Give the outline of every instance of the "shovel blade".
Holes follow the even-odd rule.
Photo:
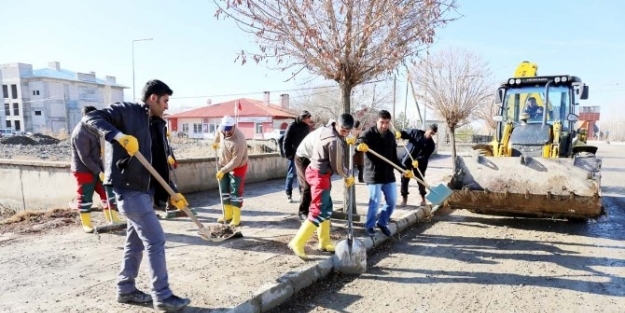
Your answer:
[[[127,226],[127,223],[123,222],[124,223],[117,223],[104,225],[100,226],[96,226],[94,229],[94,233],[106,233],[118,231],[126,230]]]
[[[436,206],[436,205],[440,205],[444,203],[444,201],[452,195],[453,191],[448,187],[443,184],[439,184],[439,185],[431,187],[429,192],[426,196],[426,200]]]
[[[364,243],[360,240],[354,238],[351,245],[351,250],[348,240],[343,240],[337,244],[335,251],[334,264],[334,268],[338,271],[344,274],[361,274],[367,271],[367,252]]]

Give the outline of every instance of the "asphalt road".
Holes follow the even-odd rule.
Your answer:
[[[611,145],[599,144],[599,157],[603,158],[602,194],[608,215],[596,221],[581,223],[535,219],[506,218],[474,214],[461,210],[436,216],[432,222],[419,224],[396,237],[393,241],[370,253],[367,273],[356,277],[334,274],[298,294],[271,312],[585,312],[625,312],[625,150],[625,145]]]

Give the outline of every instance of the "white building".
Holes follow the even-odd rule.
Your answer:
[[[70,133],[81,118],[81,108],[85,106],[92,106],[100,108],[117,101],[124,101],[123,93],[125,86],[117,84],[115,76],[108,76],[104,79],[97,79],[94,72],[86,73],[75,72],[60,68],[59,62],[50,62],[47,68],[33,70],[32,64],[16,63],[0,65],[0,80],[2,87],[0,94],[4,110],[0,110],[0,128],[12,129],[18,132],[51,132],[56,133],[63,132]]]

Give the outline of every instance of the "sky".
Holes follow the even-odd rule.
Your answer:
[[[238,29],[231,20],[217,20],[214,16],[216,7],[212,0],[188,0],[177,2],[158,0],[58,1],[23,0],[4,2],[0,35],[0,63],[28,62],[35,68],[46,68],[48,61],[59,61],[62,68],[82,72],[95,71],[98,77],[116,76],[117,82],[132,88],[133,59],[132,54],[133,40],[150,38],[154,40],[134,42],[134,68],[138,92],[147,80],[158,77],[175,91],[170,103],[172,112],[205,105],[209,98],[215,103],[242,97],[262,99],[264,91],[271,91],[271,102],[278,103],[280,93],[298,94],[297,89],[333,85],[333,81],[318,79],[311,83],[308,74],[286,83],[290,73],[272,70],[253,62],[243,65],[235,63],[236,51],[255,48],[252,37]],[[488,61],[498,82],[512,76],[517,65],[525,60],[539,64],[539,75],[568,74],[579,76],[590,86],[590,97],[582,105],[602,105],[602,117],[624,117],[625,83],[621,82],[621,74],[625,73],[625,18],[625,1],[613,0],[590,1],[538,0],[514,1],[478,1],[458,0],[460,19],[437,31],[437,40],[430,51],[448,47],[465,47]],[[398,83],[397,105],[403,109],[405,87]],[[127,97],[132,99],[132,89],[127,89]],[[414,113],[413,106],[409,105],[409,113]]]

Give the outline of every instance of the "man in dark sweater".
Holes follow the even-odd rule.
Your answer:
[[[168,109],[168,101],[173,92],[166,84],[159,80],[151,80],[145,86],[142,93],[142,103],[117,102],[102,109],[91,112],[82,119],[82,124],[103,136],[112,148],[106,151],[106,164],[104,182],[113,186],[119,210],[126,218],[128,222],[121,270],[117,278],[117,301],[121,303],[147,303],[152,302],[155,309],[169,311],[180,310],[189,304],[191,300],[174,295],[170,287],[165,255],[165,234],[153,209],[153,202],[156,180],[135,156],[138,151],[156,168],[167,168],[165,122],[162,118],[164,111]],[[135,281],[138,275],[144,250],[146,251],[152,290],[152,296],[137,289]],[[179,209],[189,205],[182,193],[175,193],[170,200],[173,206]],[[171,189],[176,190],[176,186],[172,184]]]
[[[435,149],[435,143],[431,136],[436,134],[438,129],[437,124],[434,123],[429,126],[427,130],[413,129],[406,131],[399,131],[399,138],[408,140],[406,147],[410,154],[405,153],[402,159],[402,163],[405,168],[412,170],[414,175],[420,179],[425,180],[424,176],[427,168],[429,158]],[[401,191],[402,199],[401,206],[405,206],[407,203],[409,179],[410,178],[402,177],[401,182]],[[425,205],[426,187],[422,184],[418,182],[419,192],[421,197],[420,201],[420,205]],[[423,176],[418,173],[420,171]]]
[[[309,111],[303,110],[295,121],[289,124],[285,132],[283,146],[285,156],[288,160],[287,175],[285,185],[285,189],[288,202],[292,202],[292,187],[295,177],[295,160],[296,151],[299,145],[308,134],[309,134],[311,126],[311,115]],[[300,187],[300,194],[301,192],[301,185]]]
[[[365,152],[365,158],[364,181],[368,186],[370,196],[368,204],[368,211],[365,225],[366,233],[370,236],[374,236],[375,232],[374,227],[377,225],[386,236],[390,236],[391,232],[388,228],[388,223],[396,205],[397,194],[396,185],[396,179],[394,173],[394,167],[383,160],[375,156],[367,151],[372,150],[401,167],[401,163],[397,156],[397,146],[396,139],[393,133],[389,130],[391,118],[391,114],[385,110],[381,110],[378,114],[376,125],[362,132],[356,142],[358,151]],[[381,210],[377,222],[378,209],[383,193],[386,204]]]

